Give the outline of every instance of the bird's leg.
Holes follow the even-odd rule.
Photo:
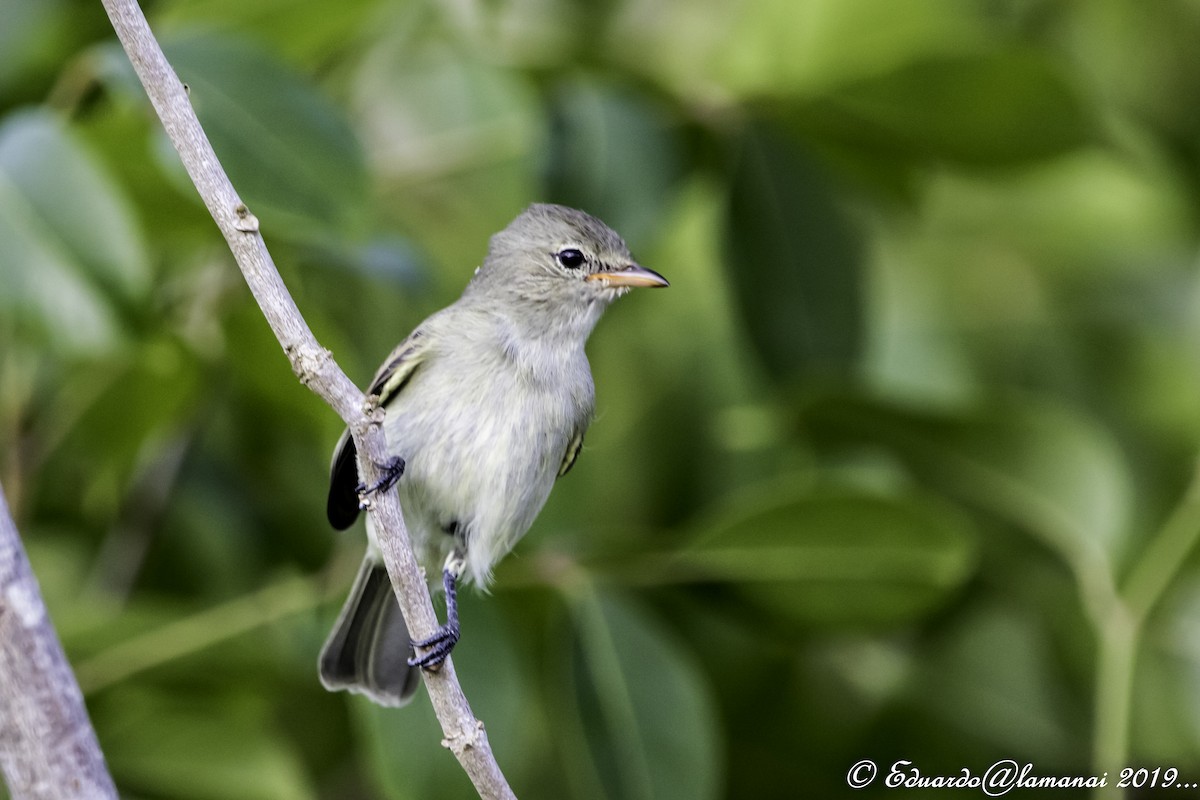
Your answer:
[[[392,488],[399,480],[404,473],[406,464],[402,458],[394,456],[385,463],[375,465],[383,473],[378,480],[369,486],[363,482],[359,482],[356,487],[356,491],[359,497],[359,509],[367,509],[370,504],[370,496],[380,492],[384,492]]]
[[[418,666],[428,670],[435,671],[440,668],[459,640],[461,633],[457,604],[457,578],[465,566],[462,554],[456,549],[447,559],[443,571],[443,583],[446,599],[447,621],[437,629],[432,636],[412,643],[413,647],[428,651],[408,659],[409,666]]]

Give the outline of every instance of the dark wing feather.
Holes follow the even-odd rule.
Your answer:
[[[347,429],[336,446],[331,466],[330,485],[327,500],[327,516],[334,529],[343,530],[353,524],[360,512],[358,487],[360,483],[358,471],[356,447]],[[419,328],[394,349],[375,376],[368,392],[375,405],[386,406],[407,384],[429,350],[427,338]]]
[[[360,511],[357,487],[359,482],[355,445],[347,429],[342,435],[335,449],[331,467],[330,486],[327,498],[327,518],[335,530],[344,530],[354,523]]]
[[[367,394],[378,397],[377,404],[384,407],[406,385],[429,350],[429,339],[419,327],[394,349],[377,372]]]

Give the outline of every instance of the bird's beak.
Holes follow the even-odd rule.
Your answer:
[[[594,273],[587,276],[586,281],[602,281],[609,286],[618,287],[666,287],[670,284],[663,276],[654,271],[636,264],[631,264],[618,270]]]

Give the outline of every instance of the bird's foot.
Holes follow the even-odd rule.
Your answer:
[[[447,623],[439,627],[432,636],[412,643],[414,648],[425,650],[423,654],[414,656],[408,659],[409,666],[419,667],[431,671],[437,671],[445,661],[459,640],[461,633],[459,625],[455,623]]]
[[[459,641],[461,634],[457,604],[457,576],[461,571],[462,556],[456,550],[447,560],[443,573],[443,585],[445,593],[447,610],[447,622],[436,630],[432,636],[411,643],[414,648],[428,651],[409,658],[407,664],[434,672],[439,669]]]
[[[370,505],[370,496],[389,490],[396,484],[404,473],[406,464],[403,459],[397,456],[391,458],[388,462],[375,465],[383,473],[378,480],[369,486],[361,482],[356,487],[356,491],[359,497],[359,509],[367,509]]]

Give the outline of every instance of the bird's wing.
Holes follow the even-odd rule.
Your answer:
[[[348,528],[357,518],[360,510],[358,490],[359,482],[356,449],[348,429],[336,445],[330,471],[330,483],[327,501],[327,516],[332,526],[339,531]],[[368,391],[377,405],[386,406],[407,384],[430,350],[428,337],[419,327],[395,348],[375,375]]]
[[[429,350],[429,338],[422,329],[418,328],[395,348],[377,372],[368,391],[369,395],[376,396],[378,406],[386,406],[408,382],[424,359]]]
[[[563,459],[556,477],[561,477],[568,473],[574,465],[582,449],[584,438],[584,430],[579,427],[575,432],[564,454]]]

